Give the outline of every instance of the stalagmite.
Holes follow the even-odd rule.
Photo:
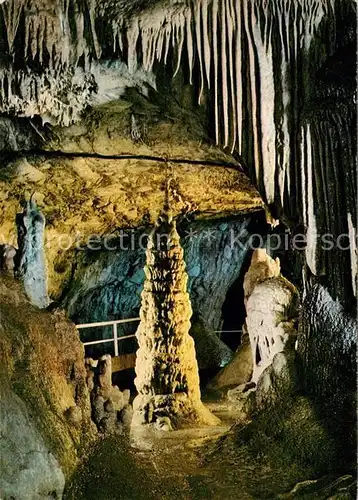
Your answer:
[[[153,424],[160,428],[164,421],[170,427],[198,424],[214,424],[218,421],[203,405],[200,398],[199,378],[193,338],[189,335],[191,308],[189,296],[186,290],[188,277],[186,273],[182,250],[175,223],[170,217],[164,215],[163,219],[150,236],[147,247],[145,272],[146,278],[142,295],[142,302],[140,314],[141,322],[137,332],[139,347],[137,352],[135,385],[139,393],[133,403],[134,414],[132,423],[133,427],[145,424]]]
[[[294,286],[281,276],[279,259],[274,260],[267,254],[265,249],[256,249],[253,254],[250,267],[244,278],[244,286],[246,314],[246,327],[249,335],[253,359],[253,371],[251,381],[256,384],[264,371],[273,361],[276,354],[283,351],[292,334],[296,333],[293,327],[294,322],[297,317],[298,293]]]
[[[18,273],[23,282],[25,291],[31,303],[40,308],[45,308],[49,305],[49,301],[47,287],[47,273],[46,260],[44,248],[44,241],[45,219],[41,212],[38,209],[35,202],[31,200],[27,202],[26,206],[22,214],[17,217],[19,253],[19,262]]]

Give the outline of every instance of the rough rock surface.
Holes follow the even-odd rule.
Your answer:
[[[1,486],[7,490],[10,499],[11,494],[16,498],[48,498],[51,492],[48,488],[53,484],[53,491],[59,492],[63,485],[63,474],[67,478],[73,471],[86,447],[95,438],[95,429],[91,419],[90,399],[85,380],[84,353],[77,331],[61,312],[47,313],[30,305],[20,285],[11,278],[3,276],[0,280],[0,378],[2,413],[0,425],[4,426],[0,442],[1,470]],[[16,488],[27,488],[29,494],[38,492],[44,496],[23,497]],[[31,448],[40,453],[31,454]],[[15,481],[14,476],[21,478],[19,482]],[[21,463],[25,468],[21,470]]]
[[[1,270],[12,275],[14,275],[15,265],[15,259],[17,252],[16,248],[11,245],[7,244],[3,244],[5,245],[0,245],[0,272]]]
[[[65,482],[65,477],[58,462],[45,444],[24,402],[12,391],[0,386],[0,416],[0,497],[5,500],[15,499],[22,500],[36,500],[52,498],[62,498]]]
[[[243,285],[244,291],[244,295],[246,299],[251,295],[256,285],[268,279],[279,277],[281,272],[279,259],[277,258],[274,260],[268,255],[266,249],[258,249],[252,254],[251,263],[249,268],[245,275]]]
[[[141,320],[137,333],[139,348],[137,352],[135,383],[138,393],[133,403],[133,427],[143,424],[155,424],[158,419],[160,428],[164,416],[173,427],[194,424],[214,424],[218,421],[201,402],[198,370],[193,339],[189,334],[191,316],[192,312],[187,287],[187,277],[180,240],[175,223],[170,217],[165,216],[152,233],[148,243],[145,271],[146,279],[142,293]],[[167,423],[164,428],[169,429]]]
[[[350,440],[354,439],[356,423],[356,363],[357,321],[352,315],[345,312],[339,302],[334,300],[326,289],[316,284],[311,287],[305,297],[302,309],[302,317],[298,339],[298,350],[303,366],[303,377],[305,389],[318,404],[322,412],[331,415],[331,422],[333,431]]]
[[[304,481],[297,483],[289,493],[279,495],[279,500],[289,500],[299,498],[310,498],[318,500],[355,500],[357,487],[357,482],[352,475],[347,474],[343,476],[339,477],[332,481],[332,478],[313,479]]]

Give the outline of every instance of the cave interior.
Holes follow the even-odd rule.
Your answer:
[[[0,0],[0,436],[0,499],[31,500],[54,498],[95,500],[164,498],[293,499],[356,499],[356,353],[357,309],[356,0]]]

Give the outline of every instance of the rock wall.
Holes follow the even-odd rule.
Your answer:
[[[338,301],[333,300],[327,289],[318,284],[314,284],[306,294],[303,305],[301,325],[298,340],[298,350],[302,364],[302,372],[305,390],[317,404],[318,410],[321,414],[330,414],[330,428],[336,433],[347,436],[351,441],[356,425],[356,360],[357,326],[356,318],[346,313]]]
[[[132,408],[129,403],[130,393],[128,389],[122,392],[119,390],[118,386],[112,385],[112,361],[110,355],[103,355],[100,359],[95,361],[90,358],[86,358],[86,369],[87,373],[86,380],[90,394],[92,410],[92,419],[95,423],[99,431],[104,434],[115,433],[119,434],[128,429],[131,423],[132,415]]]
[[[65,482],[65,477],[58,462],[44,442],[43,438],[34,424],[30,414],[22,400],[11,390],[5,390],[3,384],[0,389],[1,398],[0,403],[0,411],[1,415],[0,428],[2,437],[0,444],[1,467],[0,472],[0,497],[5,500],[13,498],[24,500],[29,500],[55,498],[62,498]]]
[[[297,289],[281,275],[279,258],[273,260],[267,253],[266,249],[257,249],[252,253],[251,264],[245,276],[243,285],[245,294],[246,318],[244,328],[249,337],[252,362],[250,373],[250,380],[243,380],[242,385],[228,391],[228,399],[242,414],[242,418],[277,402],[289,398],[298,387],[296,364],[295,344],[297,337],[297,326],[299,306],[299,297]],[[247,355],[247,350],[238,352],[238,359]],[[230,374],[230,364],[224,372]],[[244,371],[243,378],[248,375]],[[235,357],[232,363],[236,363]]]
[[[0,353],[1,428],[0,453],[1,461],[0,484],[1,497],[27,499],[48,498],[55,495],[60,499],[65,479],[71,475],[84,451],[95,437],[95,430],[91,418],[90,399],[86,384],[86,375],[84,363],[84,351],[75,328],[61,312],[48,313],[33,307],[28,301],[20,285],[12,278],[0,276]]]

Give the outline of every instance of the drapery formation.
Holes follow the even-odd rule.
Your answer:
[[[98,1],[94,0],[39,0],[32,2],[25,0],[6,0],[0,5],[1,23],[5,28],[0,41],[9,53],[0,72],[1,91],[0,110],[30,116],[39,114],[53,122],[67,125],[77,118],[95,93],[98,79],[92,71],[94,60],[112,57],[127,62],[129,74],[140,68],[153,73],[158,63],[171,65],[174,76],[182,65],[188,66],[189,80],[199,87],[199,103],[204,93],[210,96],[209,107],[213,117],[211,133],[216,142],[240,155],[265,201],[271,206],[278,218],[284,217],[292,227],[302,224],[307,234],[306,262],[314,275],[328,274],[332,295],[344,298],[355,290],[355,229],[357,225],[356,210],[355,169],[351,159],[355,157],[354,145],[345,137],[352,138],[355,119],[353,102],[320,117],[320,110],[311,110],[316,84],[315,75],[329,55],[335,50],[337,23],[345,16],[353,16],[357,4],[352,0],[170,0],[162,2],[135,1],[127,3],[117,0]],[[320,237],[326,232],[336,237],[343,233],[349,234],[349,252],[322,253]],[[20,36],[20,26],[24,28],[25,37]],[[348,284],[346,268],[351,270]]]

